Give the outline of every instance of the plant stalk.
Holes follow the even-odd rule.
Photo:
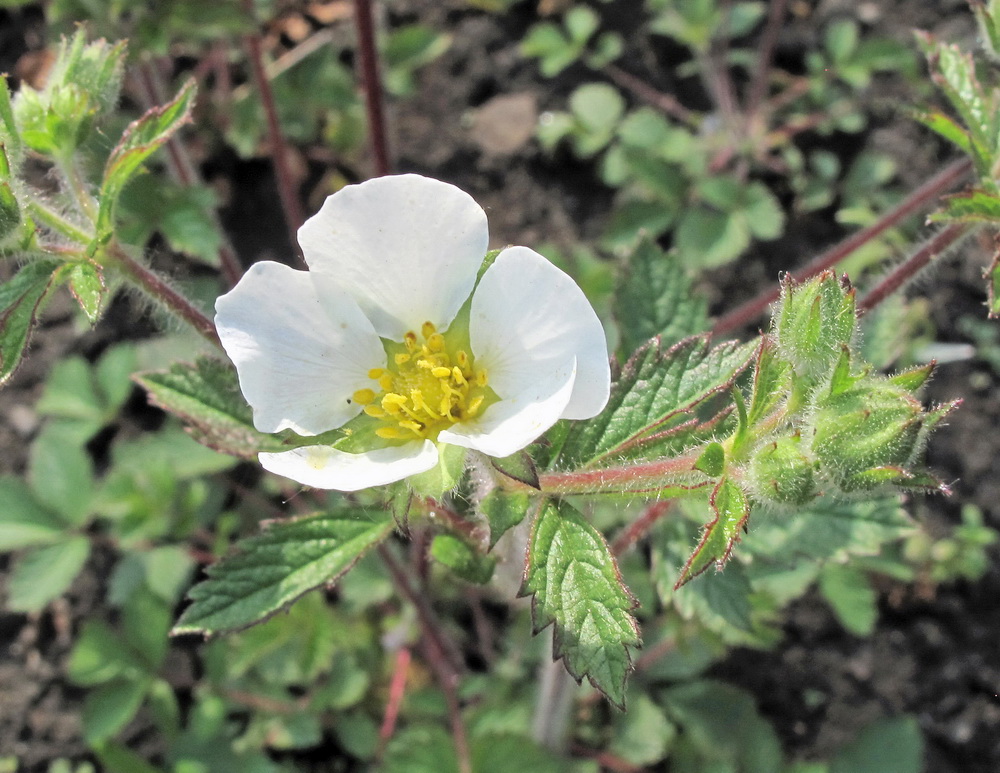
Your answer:
[[[392,170],[383,105],[383,97],[378,54],[375,37],[374,22],[371,0],[355,0],[355,20],[357,32],[359,61],[362,86],[365,94],[366,111],[375,175],[382,176],[390,174]]]

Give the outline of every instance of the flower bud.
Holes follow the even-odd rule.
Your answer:
[[[774,334],[780,355],[792,365],[796,373],[803,375],[821,375],[833,365],[853,336],[856,327],[855,292],[846,280],[839,281],[833,272],[828,271],[802,285],[795,285],[787,277],[783,283],[782,294],[774,318]]]
[[[758,447],[753,453],[747,471],[747,481],[759,501],[785,505],[802,505],[816,497],[818,493],[815,481],[814,463],[803,451],[800,435],[795,435],[770,441]]]
[[[812,420],[814,431],[812,449],[821,470],[844,492],[869,490],[885,483],[901,482],[911,476],[903,467],[908,464],[920,445],[922,421],[925,415],[921,405],[912,395],[887,381],[864,379],[848,390],[829,396],[819,406]]]

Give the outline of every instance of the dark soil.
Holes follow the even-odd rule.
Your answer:
[[[808,597],[792,606],[781,646],[771,652],[736,650],[714,673],[752,691],[792,755],[822,760],[877,717],[915,714],[925,736],[927,773],[996,773],[1000,760],[1000,560],[980,582],[946,584],[931,595],[885,583],[878,627],[872,638],[858,639],[845,632],[818,598]],[[494,244],[570,244],[597,236],[613,196],[594,180],[591,168],[566,154],[546,158],[531,138],[539,111],[557,107],[585,73],[573,70],[547,81],[517,51],[517,42],[536,17],[534,3],[520,2],[504,16],[486,16],[460,1],[409,0],[408,14],[453,34],[451,50],[421,73],[419,97],[391,107],[397,170],[426,173],[454,183],[471,193],[488,211]],[[17,755],[26,771],[43,771],[52,759],[84,755],[79,719],[82,694],[61,677],[73,632],[92,612],[104,567],[95,559],[67,598],[35,619],[0,611],[0,755]],[[918,517],[957,524],[961,503],[973,502],[983,509],[989,524],[999,528],[1000,377],[976,359],[941,366],[929,392],[931,402],[963,397],[965,404],[932,439],[928,462],[954,487],[953,497],[921,500],[915,507]],[[17,474],[24,470],[26,445],[40,423],[32,408],[50,364],[69,352],[92,352],[101,342],[131,335],[138,321],[127,313],[81,338],[73,328],[68,300],[51,306],[24,367],[0,395],[0,472]],[[801,12],[783,34],[777,57],[790,62],[814,44],[819,21],[837,15],[858,15],[881,32],[908,41],[911,27],[931,28],[950,40],[969,41],[974,33],[963,1],[880,0],[862,3],[832,0],[793,4]],[[287,250],[267,166],[243,163],[225,217],[245,262]],[[965,313],[981,314],[984,290],[979,275],[985,256],[975,245],[941,264],[932,280],[917,287],[931,297],[938,340],[964,342],[954,322]],[[716,277],[717,310],[773,280],[777,271],[805,261],[844,233],[840,228],[803,221],[789,226],[797,240],[764,263],[745,263]],[[904,187],[911,188],[932,173],[945,157],[921,130],[897,115],[866,138],[897,157]],[[42,47],[41,13],[32,9],[0,12],[0,70],[15,71],[25,52]],[[603,11],[627,28],[629,14],[623,2]],[[895,94],[872,94],[875,102]]]

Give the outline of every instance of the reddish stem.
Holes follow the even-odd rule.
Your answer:
[[[604,67],[603,72],[617,85],[633,93],[636,97],[667,114],[690,126],[697,126],[699,122],[699,117],[679,102],[674,96],[657,90],[635,76],[616,66],[610,64]]]
[[[371,0],[355,0],[355,18],[358,42],[358,52],[361,80],[365,98],[369,134],[376,177],[391,174],[391,164],[383,106],[382,84],[379,68],[379,58],[376,44]]]
[[[190,187],[201,184],[202,180],[183,142],[176,136],[169,139],[166,145],[167,157],[167,167],[171,177],[182,185]],[[220,223],[217,212],[213,210],[212,217],[216,230],[222,235],[222,242],[218,251],[221,270],[228,287],[234,286],[239,280],[243,273],[241,264]],[[152,107],[162,104],[166,101],[165,91],[156,63],[145,59],[138,67],[139,82],[143,90],[147,107]]]
[[[774,52],[777,42],[785,12],[787,0],[770,0],[768,12],[768,17],[759,43],[757,60],[747,98],[746,109],[747,115],[753,118],[767,94]]]
[[[649,505],[643,513],[623,530],[611,543],[611,551],[615,556],[619,556],[648,533],[652,526],[669,511],[673,504],[673,500],[660,500]]]
[[[179,317],[189,323],[197,332],[214,345],[222,347],[214,322],[197,308],[184,296],[168,284],[155,273],[130,257],[122,248],[115,244],[110,244],[106,252],[126,274],[144,291],[153,299],[162,303]]]
[[[382,723],[379,734],[379,747],[376,757],[381,758],[383,750],[394,733],[399,712],[405,692],[405,687],[411,659],[411,654],[409,648],[403,647],[397,652],[390,684],[389,694]]]
[[[302,207],[299,200],[294,176],[289,161],[289,149],[280,125],[275,97],[264,64],[262,36],[257,32],[252,32],[244,37],[253,78],[265,115],[268,136],[279,197],[289,235],[290,244],[294,248],[297,243],[297,231],[305,219]],[[253,0],[242,0],[247,14],[253,17]],[[306,267],[302,258],[296,260],[302,268]]]
[[[909,196],[871,225],[846,238],[791,275],[794,281],[800,282],[812,277],[836,265],[862,246],[910,215],[914,214],[961,180],[972,170],[972,162],[966,158],[951,164],[912,192]],[[757,319],[780,295],[780,287],[773,287],[721,317],[716,322],[712,330],[714,336],[723,336]]]
[[[972,232],[973,226],[965,223],[955,223],[943,229],[885,277],[858,302],[858,310],[863,313],[872,309],[901,287],[937,257],[962,238]]]
[[[471,758],[465,726],[462,718],[457,689],[459,678],[457,669],[449,661],[446,648],[441,638],[441,626],[422,597],[414,591],[407,575],[389,547],[383,544],[379,546],[378,551],[390,573],[397,589],[416,609],[421,629],[421,643],[428,664],[446,699],[454,744],[460,773],[472,773]]]
[[[549,493],[559,494],[610,493],[637,493],[658,491],[670,486],[695,488],[705,484],[692,479],[696,454],[657,461],[620,467],[545,474],[540,476],[541,491]]]

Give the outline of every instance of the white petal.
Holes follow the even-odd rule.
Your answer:
[[[355,454],[342,452],[327,446],[307,446],[280,453],[259,453],[259,462],[267,470],[315,488],[354,491],[394,482],[430,469],[437,464],[438,454],[436,446],[429,440]]]
[[[373,386],[367,371],[385,364],[384,346],[354,301],[345,295],[319,297],[308,272],[298,271],[279,263],[267,261],[254,264],[233,290],[216,300],[216,324],[224,348],[236,366],[242,392],[253,409],[255,427],[262,432],[277,432],[287,428],[308,436],[339,427],[359,413],[361,407],[348,401],[355,390]]]
[[[576,375],[575,362],[571,360],[558,370],[551,371],[546,379],[536,378],[530,390],[523,390],[510,399],[504,399],[488,407],[479,419],[454,425],[451,429],[440,432],[438,441],[480,451],[494,457],[504,457],[524,448],[552,426],[563,414],[573,392]]]
[[[427,320],[444,330],[470,294],[488,245],[488,227],[484,211],[470,196],[452,185],[413,174],[378,178],[347,187],[328,197],[321,209],[300,228],[298,237],[304,256],[320,287],[332,282],[354,297],[381,336],[399,341],[408,330],[418,331]]]
[[[575,419],[589,418],[600,412],[607,403],[610,387],[610,370],[606,338],[600,321],[580,288],[571,278],[533,250],[523,247],[512,247],[503,251],[484,275],[473,297],[470,324],[471,346],[478,366],[487,368],[490,385],[502,399],[532,390],[531,383],[575,357],[577,374],[572,394],[560,418]]]

